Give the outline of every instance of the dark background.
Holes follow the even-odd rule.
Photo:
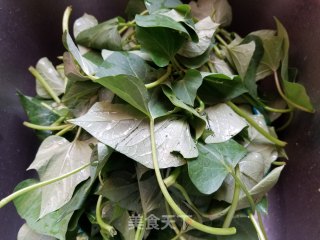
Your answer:
[[[282,135],[289,143],[287,150],[290,160],[283,174],[279,183],[269,196],[270,204],[270,213],[266,220],[270,240],[315,240],[320,238],[320,131],[320,117],[319,113],[320,91],[320,0],[230,0],[234,11],[234,19],[232,29],[244,35],[251,31],[263,28],[274,28],[273,16],[277,16],[288,30],[291,41],[290,64],[300,69],[299,81],[305,85],[318,112],[314,115],[305,113],[297,113],[291,126]],[[73,11],[71,23],[85,12],[95,15],[101,21],[123,13],[126,1],[94,0],[55,1],[51,0],[0,0],[0,194],[1,198],[11,193],[16,184],[33,174],[24,172],[33,159],[39,143],[32,131],[21,126],[26,117],[15,94],[16,88],[28,95],[34,95],[34,80],[27,71],[28,65],[34,65],[39,58],[45,56],[54,61],[63,51],[61,40],[61,20],[63,12],[66,6],[73,5]],[[10,240],[16,239],[17,232],[22,223],[11,203],[0,211],[0,233],[1,239]]]

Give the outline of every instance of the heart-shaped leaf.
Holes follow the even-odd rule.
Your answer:
[[[101,102],[95,104],[86,115],[69,121],[83,128],[100,141],[147,167],[153,168],[149,127],[149,122],[145,117],[130,106],[118,104],[112,104]],[[189,126],[186,121],[175,117],[170,117],[157,121],[155,127],[155,134],[160,168],[176,167],[184,164],[185,162],[179,154],[173,154],[173,152],[178,152],[185,158],[192,158],[197,156],[198,152],[191,136]]]
[[[28,169],[36,169],[42,182],[48,180],[55,178],[72,171],[90,162],[90,158],[92,150],[89,146],[90,141],[77,141],[70,142],[63,137],[55,136],[51,136],[43,141],[33,162]],[[90,171],[88,167],[82,171],[60,181],[44,187],[42,189],[42,198],[40,218],[60,208],[69,202],[77,185],[81,182],[87,179],[90,175]]]
[[[218,190],[227,176],[240,160],[244,157],[247,152],[245,148],[233,140],[230,140],[222,143],[212,144],[206,144],[198,143],[197,145],[199,152],[199,157],[195,159],[188,160],[188,170],[190,178],[199,191],[205,194],[210,194]]]

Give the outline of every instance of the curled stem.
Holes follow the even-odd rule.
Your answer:
[[[224,57],[217,45],[213,45],[213,49],[217,57],[223,60],[224,58]]]
[[[148,89],[150,89],[155,87],[159,85],[165,81],[167,80],[170,75],[172,71],[172,67],[173,66],[169,65],[168,66],[166,73],[160,77],[160,78],[153,82],[148,84],[145,84],[145,87]]]
[[[34,190],[45,186],[61,180],[77,173],[81,171],[91,165],[93,163],[89,163],[87,164],[82,166],[70,172],[60,176],[56,178],[34,184],[25,188],[19,190],[13,193],[0,201],[0,208],[4,207],[4,206],[18,197],[24,194]]]
[[[75,126],[71,125],[69,126],[68,126],[63,129],[54,135],[58,136],[62,136],[67,132],[72,130]]]
[[[177,239],[184,240],[186,239],[182,236],[183,232],[179,230],[179,229],[175,222],[173,222],[175,221],[171,222],[171,226],[174,231],[176,234],[176,236],[172,239],[170,240]],[[168,216],[172,216],[172,214],[169,206],[167,202],[165,202],[165,204],[166,212]]]
[[[224,228],[229,227],[231,223],[237,208],[240,194],[240,186],[238,182],[236,181],[234,181],[234,190],[233,199],[230,208],[223,224],[223,226]],[[236,171],[235,173],[238,178],[240,178],[240,171],[239,166],[236,167]]]
[[[283,99],[290,105],[296,108],[306,112],[314,112],[309,110],[304,107],[297,104],[288,98],[283,91],[280,83],[279,78],[277,71],[273,71],[274,75],[275,82],[278,92]]]
[[[259,238],[259,240],[266,240],[268,239],[264,236],[263,232],[258,223],[254,217],[252,213],[249,213],[249,217],[253,225],[256,230],[257,234]]]
[[[174,184],[175,183],[177,178],[179,177],[181,171],[182,170],[178,167],[174,169],[170,175],[171,176],[169,176],[165,179],[163,180],[167,188]]]
[[[282,147],[286,146],[287,143],[276,138],[259,126],[258,123],[253,120],[249,115],[239,108],[233,103],[230,101],[229,101],[225,103],[233,109],[236,113],[242,117],[253,127],[262,135],[270,141],[277,145]]]
[[[215,37],[220,43],[226,47],[228,47],[228,45],[224,40],[219,34],[216,34]]]
[[[72,10],[72,8],[73,7],[69,6],[65,9],[63,16],[62,26],[63,34],[66,30],[67,32],[69,28],[69,21]]]
[[[283,125],[276,129],[276,131],[279,131],[277,132],[285,130],[291,123],[293,119],[294,115],[294,112],[290,112],[289,116],[287,120]]]
[[[264,106],[264,109],[270,112],[281,113],[288,113],[293,111],[293,109],[289,108],[285,109],[281,109],[273,108],[268,106]]]
[[[203,232],[215,235],[231,235],[236,233],[236,229],[234,228],[216,228],[204,225],[203,224],[196,221],[189,217],[176,203],[171,196],[166,187],[162,178],[157,158],[157,152],[155,140],[154,125],[154,119],[150,119],[150,133],[152,152],[152,156],[155,173],[160,189],[166,200],[169,205],[173,210],[181,219],[194,228],[199,230]]]
[[[66,116],[62,116],[58,118],[55,122],[50,125],[52,126],[58,126],[59,125],[64,121],[65,117]]]
[[[230,173],[233,177],[235,181],[236,182],[237,182],[242,190],[245,194],[252,210],[252,212],[255,212],[255,203],[247,188],[243,183],[236,173],[232,170],[231,169]]]
[[[96,215],[97,223],[100,227],[103,230],[107,231],[111,237],[117,235],[117,231],[110,225],[104,222],[102,218],[101,213],[102,209],[101,208],[103,196],[101,195],[100,195],[97,202],[96,209]]]
[[[52,98],[53,100],[59,104],[61,101],[56,94],[49,85],[46,81],[36,69],[32,66],[30,66],[28,70],[30,71],[30,72],[36,79],[47,92]]]
[[[25,122],[27,121],[23,122],[23,125],[29,128],[31,128],[37,130],[49,130],[53,131],[65,129],[66,127],[73,126],[72,124],[67,124],[56,126],[46,126],[33,124],[29,122]]]
[[[175,182],[172,186],[178,190],[179,190],[182,195],[185,199],[188,204],[189,204],[191,208],[195,213],[196,214],[198,219],[201,220],[201,217],[197,210],[197,208],[193,203],[190,198],[187,192],[180,184],[176,183]]]

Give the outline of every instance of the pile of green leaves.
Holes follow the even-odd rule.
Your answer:
[[[1,207],[13,200],[19,214],[26,222],[19,231],[18,239],[126,239],[185,239],[189,240],[204,239],[267,239],[261,220],[261,214],[267,214],[267,193],[276,183],[285,164],[277,159],[286,157],[283,147],[287,144],[278,139],[272,123],[282,115],[290,119],[295,109],[310,112],[314,110],[303,86],[295,81],[296,71],[288,67],[289,42],[287,33],[280,21],[276,19],[276,30],[260,30],[243,37],[226,30],[232,19],[231,8],[226,0],[200,0],[187,5],[177,0],[130,0],[127,8],[128,20],[118,17],[99,23],[94,16],[85,14],[74,22],[72,38],[68,26],[71,7],[66,9],[63,20],[63,41],[66,51],[59,59],[64,61],[55,67],[47,58],[40,59],[35,67],[28,68],[36,79],[36,98],[17,93],[30,121],[23,124],[33,129],[43,141],[33,162],[29,168],[37,171],[40,179],[27,179],[17,186],[14,193],[0,202]],[[267,81],[276,86],[277,92],[267,93],[260,85],[260,81]],[[164,216],[175,216],[169,227],[164,227],[165,222],[158,219]],[[150,228],[150,217],[158,217],[157,225]]]

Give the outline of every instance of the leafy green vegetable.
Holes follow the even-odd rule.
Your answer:
[[[121,98],[148,116],[150,115],[148,107],[149,95],[146,88],[141,80],[135,77],[128,75],[121,74],[121,75],[105,77],[94,80],[98,83],[109,89]]]
[[[206,145],[198,142],[197,146],[199,150],[199,157],[195,159],[188,161],[188,167],[189,175],[192,181],[201,193],[210,194],[218,190],[224,180],[230,172],[236,165],[240,160],[246,153],[245,148],[240,145],[233,140],[228,141],[223,143],[209,144]]]
[[[30,228],[27,224],[24,224],[20,229],[18,233],[17,240],[27,240],[31,239],[36,240],[55,240],[55,238],[43,235],[37,233],[31,229]]]
[[[100,65],[96,74],[97,77],[104,77],[122,75],[126,75],[135,77],[145,82],[150,82],[156,80],[158,76],[158,71],[150,66],[140,57],[135,54],[131,53],[121,52],[114,52],[104,60],[104,62]]]
[[[50,105],[54,102],[45,100],[41,101],[41,99],[26,96],[19,92],[17,92],[18,96],[19,96],[20,102],[26,113],[31,123],[41,125],[46,125],[44,126],[50,125],[56,121],[59,117],[58,113],[50,110],[51,109],[46,108],[42,103],[46,103],[46,104]],[[52,132],[50,131],[37,131],[37,135],[42,139],[44,139],[48,136],[52,134]]]
[[[86,30],[80,31],[76,38],[76,42],[81,45],[92,48],[97,49],[101,49],[120,50],[122,49],[120,33],[119,35],[118,30],[118,23],[123,21],[119,18],[114,18],[99,24]]]
[[[62,137],[55,136],[51,136],[44,140],[39,149],[35,159],[28,169],[36,169],[42,182],[62,175],[84,165],[90,161],[91,150],[89,146],[90,141],[85,142],[76,140],[71,143]],[[42,217],[60,208],[64,205],[69,202],[72,197],[74,190],[79,183],[87,179],[90,175],[90,171],[88,169],[58,182],[42,188],[42,199],[40,217]],[[59,195],[55,195],[57,191],[59,191]],[[63,191],[60,191],[62,187]]]
[[[40,74],[58,97],[60,94],[64,93],[65,87],[65,82],[61,77],[53,65],[52,62],[50,62],[48,58],[45,57],[40,59],[37,63],[36,68]],[[50,99],[51,97],[46,90],[41,84],[39,81],[36,81],[36,91],[39,97]]]
[[[202,83],[202,79],[201,75],[198,71],[194,70],[188,70],[185,75],[183,79],[176,82],[172,85],[172,89],[175,95],[186,104],[191,105],[189,106],[194,106],[194,102],[196,97],[198,88],[200,87]]]
[[[174,8],[182,4],[183,3],[179,0],[144,0],[146,8],[147,8],[150,13],[154,12],[160,9],[167,8]]]
[[[94,105],[87,114],[79,118],[69,121],[83,128],[100,141],[131,158],[149,168],[153,168],[151,156],[151,152],[146,152],[145,149],[149,149],[151,145],[149,137],[149,127],[143,115],[126,105],[112,104],[102,102]],[[183,165],[185,162],[180,155],[172,154],[174,152],[179,152],[183,157],[188,158],[197,157],[198,153],[193,139],[192,139],[188,124],[182,119],[173,116],[168,118],[159,120],[156,125],[156,139],[158,139],[158,150],[161,155],[159,159],[160,168],[165,168]]]
[[[209,129],[214,133],[209,135],[204,139],[205,143],[219,143],[227,141],[239,133],[248,126],[245,120],[234,113],[232,109],[226,104],[217,104],[217,105],[210,107],[205,110],[208,120],[208,125]]]
[[[309,112],[315,111],[303,86],[295,82],[297,71],[289,68],[288,61],[289,42],[287,31],[277,19],[277,30],[257,30],[243,38],[236,33],[227,31],[224,27],[230,25],[233,13],[227,0],[200,0],[187,5],[178,0],[130,0],[126,11],[131,21],[118,17],[99,23],[94,16],[86,14],[76,20],[73,26],[74,37],[68,30],[71,7],[66,8],[63,18],[63,43],[67,51],[57,59],[64,61],[55,67],[47,58],[40,59],[36,67],[30,67],[29,71],[37,79],[36,89],[38,97],[30,97],[17,93],[30,121],[23,124],[35,130],[44,139],[30,168],[38,172],[40,180],[28,179],[17,186],[14,193],[0,201],[0,208],[13,201],[18,213],[26,222],[19,231],[18,239],[90,239],[141,240],[162,239],[211,240],[234,239],[265,239],[263,225],[255,220],[254,213],[267,213],[267,192],[277,183],[285,163],[276,159],[287,156],[283,148],[287,143],[279,140],[272,124],[281,114],[292,113],[294,108]],[[272,74],[279,94],[269,94],[256,82],[263,79]]]
[[[141,45],[142,50],[143,50],[150,54],[152,59],[158,66],[162,67],[166,66],[169,62],[175,55],[189,36],[188,32],[183,25],[175,21],[171,18],[160,14],[154,14],[156,15],[142,16],[137,15],[135,19],[137,23],[136,31],[136,35],[137,39]]]
[[[194,17],[200,20],[207,17],[208,16],[210,16],[214,22],[221,24],[223,26],[229,26],[232,20],[232,10],[227,0],[198,0],[197,2],[193,1],[190,2],[191,10],[192,8],[192,13]]]

